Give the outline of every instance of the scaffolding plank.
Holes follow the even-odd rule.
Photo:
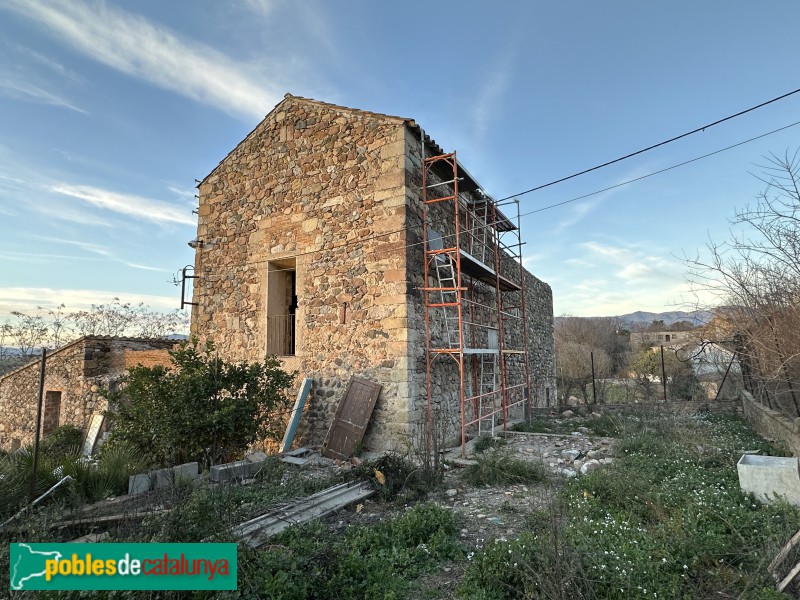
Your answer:
[[[461,271],[473,278],[492,286],[497,285],[497,275],[494,269],[486,265],[474,257],[464,250],[460,250],[461,259],[460,261]],[[516,283],[501,275],[499,276],[499,286],[502,291],[518,291],[522,288]]]

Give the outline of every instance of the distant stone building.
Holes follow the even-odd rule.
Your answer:
[[[85,431],[93,414],[101,414],[108,408],[107,401],[100,393],[102,389],[112,387],[128,368],[139,365],[150,366],[170,364],[168,350],[175,345],[175,341],[91,336],[84,336],[48,354],[46,362],[41,436],[46,436],[59,426],[71,423]],[[35,434],[41,360],[36,360],[0,377],[0,449],[14,450],[33,441]]]
[[[426,317],[425,295],[424,264],[429,261],[429,277],[449,260],[426,255],[452,236],[454,218],[431,204],[425,227],[421,194],[424,157],[444,154],[413,120],[339,106],[289,95],[200,183],[191,333],[201,339],[212,339],[224,359],[262,360],[265,355],[279,355],[286,368],[313,378],[313,390],[301,430],[304,441],[322,442],[350,377],[357,374],[383,386],[365,438],[365,447],[375,449],[404,447],[427,406],[426,351],[428,336],[442,335],[448,317]],[[524,270],[508,288],[525,305],[527,348],[523,349],[519,323],[512,334],[510,320],[520,312],[520,305],[486,316],[471,314],[466,303],[457,310],[464,328],[461,345],[468,346],[467,327],[485,348],[479,351],[443,348],[440,354],[475,363],[493,352],[506,362],[514,352],[517,362],[503,370],[503,377],[520,376],[523,356],[528,355],[529,380],[518,387],[538,407],[555,400],[552,291],[548,285]],[[462,251],[463,293],[482,297],[485,306],[495,303],[494,279],[504,286],[514,267],[507,254],[483,263]],[[488,223],[492,237],[504,233],[512,225],[459,164],[457,198],[466,213],[501,215]],[[476,395],[484,383],[468,375],[460,382],[451,362],[450,373],[432,375],[431,396],[437,407],[457,411],[459,383]],[[497,341],[500,318],[506,326],[506,344],[517,344],[506,353]],[[454,189],[441,169],[434,183],[441,191]],[[480,233],[473,223],[460,226],[474,238]],[[468,236],[462,232],[461,249],[465,250]],[[459,435],[454,419],[451,438]]]
[[[630,339],[631,343],[637,346],[643,346],[647,345],[654,346],[664,345],[666,347],[681,347],[686,344],[698,341],[701,337],[697,331],[689,330],[685,331],[635,331],[630,334]]]

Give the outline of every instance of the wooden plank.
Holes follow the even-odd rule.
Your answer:
[[[779,566],[786,558],[794,547],[796,545],[800,542],[800,530],[794,534],[794,535],[775,557],[768,567],[767,569],[777,580],[778,578],[776,571]]]
[[[312,386],[312,378],[305,377],[301,385],[289,421],[283,440],[279,448],[279,452],[283,453],[290,449],[300,421],[305,403]]]
[[[85,440],[84,441],[82,449],[82,455],[88,457],[92,455],[95,446],[104,420],[104,415],[100,414],[93,414],[91,417]]]
[[[800,573],[800,562],[798,562],[785,578],[780,582],[776,588],[778,592],[783,592]]]
[[[343,397],[339,404],[335,417],[322,450],[322,454],[330,458],[345,460],[351,456],[357,444],[362,440],[381,389],[381,385],[365,379],[353,376],[350,380]]]

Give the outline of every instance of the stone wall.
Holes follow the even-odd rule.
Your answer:
[[[745,417],[752,428],[760,435],[765,438],[789,449],[794,456],[800,456],[800,417],[792,419],[757,402],[749,392],[741,391],[741,401]]]
[[[419,421],[427,409],[424,298],[420,289],[424,284],[423,216],[421,190],[422,186],[422,144],[418,133],[408,129],[406,135],[407,154],[406,158],[407,202],[410,247],[406,250],[409,276],[409,338],[412,342],[412,387],[415,399],[414,420]],[[525,306],[532,405],[545,406],[556,398],[552,289],[524,269]],[[460,437],[460,421],[459,372],[453,359],[439,357],[431,370],[431,398],[435,409],[450,426],[448,441],[458,442]],[[452,201],[429,204],[427,227],[443,237],[445,247],[451,245],[455,228]],[[497,301],[494,288],[472,280],[469,295],[481,304],[495,307]],[[511,356],[508,361],[507,380],[509,385],[524,384],[524,358]],[[522,328],[509,318],[505,327],[506,348],[523,348]],[[501,274],[514,281],[520,282],[519,263],[504,255],[500,258]],[[442,339],[442,311],[432,311],[430,321],[431,339]],[[504,305],[520,305],[520,292],[505,292]],[[445,182],[446,173],[430,173],[428,184]],[[459,189],[460,196],[470,201],[477,201],[479,197],[471,190]],[[440,185],[436,188],[438,196],[452,195],[452,186]],[[497,325],[496,311],[491,309],[482,322]],[[476,394],[472,379],[469,375],[465,381],[466,395]],[[462,233],[460,246],[475,256],[473,249],[468,247],[469,238]],[[442,152],[437,148],[426,145],[426,157]],[[522,407],[509,414],[513,420],[522,417]],[[485,328],[476,328],[476,337],[486,336]],[[486,347],[486,339],[479,340],[475,347]],[[465,372],[474,369],[468,362],[465,358]],[[427,284],[435,285],[432,278]],[[468,405],[467,413],[474,409]]]
[[[119,338],[83,337],[49,354],[46,361],[43,424],[48,432],[54,426],[69,424],[85,429],[93,413],[101,413],[107,409],[107,401],[99,392],[121,376],[133,358],[139,355],[152,365],[159,355],[164,365],[170,363],[165,349],[173,347],[174,342],[159,340],[142,340]],[[0,448],[8,450],[13,446],[31,443],[34,437],[38,398],[40,361],[34,361],[0,378]]]
[[[412,121],[288,96],[201,182],[193,301],[192,334],[215,342],[218,352],[228,360],[262,360],[268,354],[278,354],[285,368],[313,378],[313,387],[298,437],[299,443],[322,443],[350,376],[357,375],[383,385],[364,442],[370,450],[401,449],[409,443],[410,424],[420,421],[425,400],[425,332],[421,292],[423,260],[420,206],[420,143]],[[555,398],[552,340],[552,296],[549,286],[531,276],[526,279],[530,349],[536,361],[531,370],[536,402],[544,402],[548,389]],[[436,395],[455,425],[457,414],[452,376],[445,367],[437,376]],[[444,216],[433,216],[445,237],[453,225]],[[294,348],[286,341],[294,319]],[[296,302],[286,290],[294,281]]]
[[[585,416],[594,411],[599,413],[617,415],[640,415],[661,414],[686,416],[704,412],[728,415],[742,415],[742,402],[738,400],[694,401],[675,401],[671,400],[666,402],[649,402],[614,404],[600,404],[593,406],[582,405],[556,408],[550,408],[540,407],[533,410],[533,417],[560,416],[566,407],[579,416]]]
[[[219,352],[227,359],[263,360],[267,353],[269,323],[280,322],[279,302],[286,294],[270,292],[270,286],[286,285],[285,279],[270,277],[269,272],[294,270],[297,301],[294,355],[281,357],[286,368],[313,378],[314,384],[299,435],[299,442],[322,442],[350,377],[355,374],[383,385],[365,441],[367,447],[383,449],[407,433],[410,392],[407,375],[408,354],[405,251],[404,121],[288,96],[200,185],[198,231],[203,246],[197,250],[192,333],[214,341]]]

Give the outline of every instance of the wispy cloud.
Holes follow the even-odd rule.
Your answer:
[[[669,261],[659,256],[646,251],[637,244],[617,245],[602,244],[596,241],[582,242],[581,247],[587,250],[592,260],[598,262],[602,261],[615,267],[614,274],[618,279],[630,282],[639,282],[645,280],[655,283],[659,281],[683,281],[683,276],[680,266],[673,261]]]
[[[478,140],[484,138],[501,101],[511,81],[516,53],[512,50],[507,50],[499,59],[494,66],[492,72],[483,83],[479,94],[472,108],[472,114],[475,135]]]
[[[110,250],[103,246],[88,242],[58,238],[47,236],[38,236],[37,234],[36,238],[50,243],[60,244],[74,246],[91,253],[106,257],[114,256]]]
[[[8,97],[18,100],[38,103],[66,108],[70,110],[84,114],[88,113],[61,96],[58,95],[28,81],[23,80],[15,76],[7,75],[0,75],[0,93]]]
[[[114,252],[105,246],[93,243],[77,240],[37,235],[36,238],[51,244],[72,246],[111,261],[122,264],[130,268],[149,271],[170,273],[172,270],[145,265],[140,263],[132,262],[120,257]],[[85,260],[100,259],[95,257],[80,257]],[[29,256],[34,259],[41,255],[29,254]],[[26,256],[23,252],[19,256]],[[59,258],[69,258],[59,256]]]
[[[52,58],[35,51],[25,46],[17,44],[12,44],[13,48],[20,54],[26,57],[31,61],[45,67],[65,79],[75,83],[82,83],[81,78],[74,72]]]
[[[50,263],[54,260],[85,261],[90,261],[103,260],[99,257],[93,257],[68,255],[49,253],[34,253],[7,251],[0,251],[0,260],[29,263]]]
[[[258,82],[246,67],[209,46],[181,38],[166,27],[104,3],[90,4],[76,0],[67,3],[48,0],[9,0],[4,6],[36,21],[51,31],[63,41],[93,59],[129,75],[219,109],[238,117],[261,117],[279,100],[280,95],[273,85]]]
[[[172,270],[158,267],[154,267],[126,261],[120,261],[126,266],[136,269],[148,271],[168,273],[172,273]]]
[[[139,196],[119,193],[95,187],[82,185],[61,184],[52,185],[51,190],[59,194],[78,199],[95,207],[140,219],[158,223],[174,223],[193,226],[197,223],[191,213],[191,205],[177,205]]]
[[[596,198],[588,201],[570,205],[569,208],[569,214],[559,221],[559,222],[553,230],[555,234],[563,233],[565,230],[581,221],[585,217],[602,201],[602,198]]]
[[[63,303],[70,310],[79,310],[88,308],[93,304],[99,304],[111,302],[116,296],[121,302],[142,303],[154,309],[165,310],[170,310],[176,307],[176,297],[127,293],[104,290],[66,289],[59,289],[40,287],[0,287],[0,318],[8,317],[12,311],[34,311],[38,305],[45,308],[51,308]]]
[[[263,17],[271,16],[274,10],[276,2],[273,0],[244,0],[244,5],[251,11],[257,15]]]

